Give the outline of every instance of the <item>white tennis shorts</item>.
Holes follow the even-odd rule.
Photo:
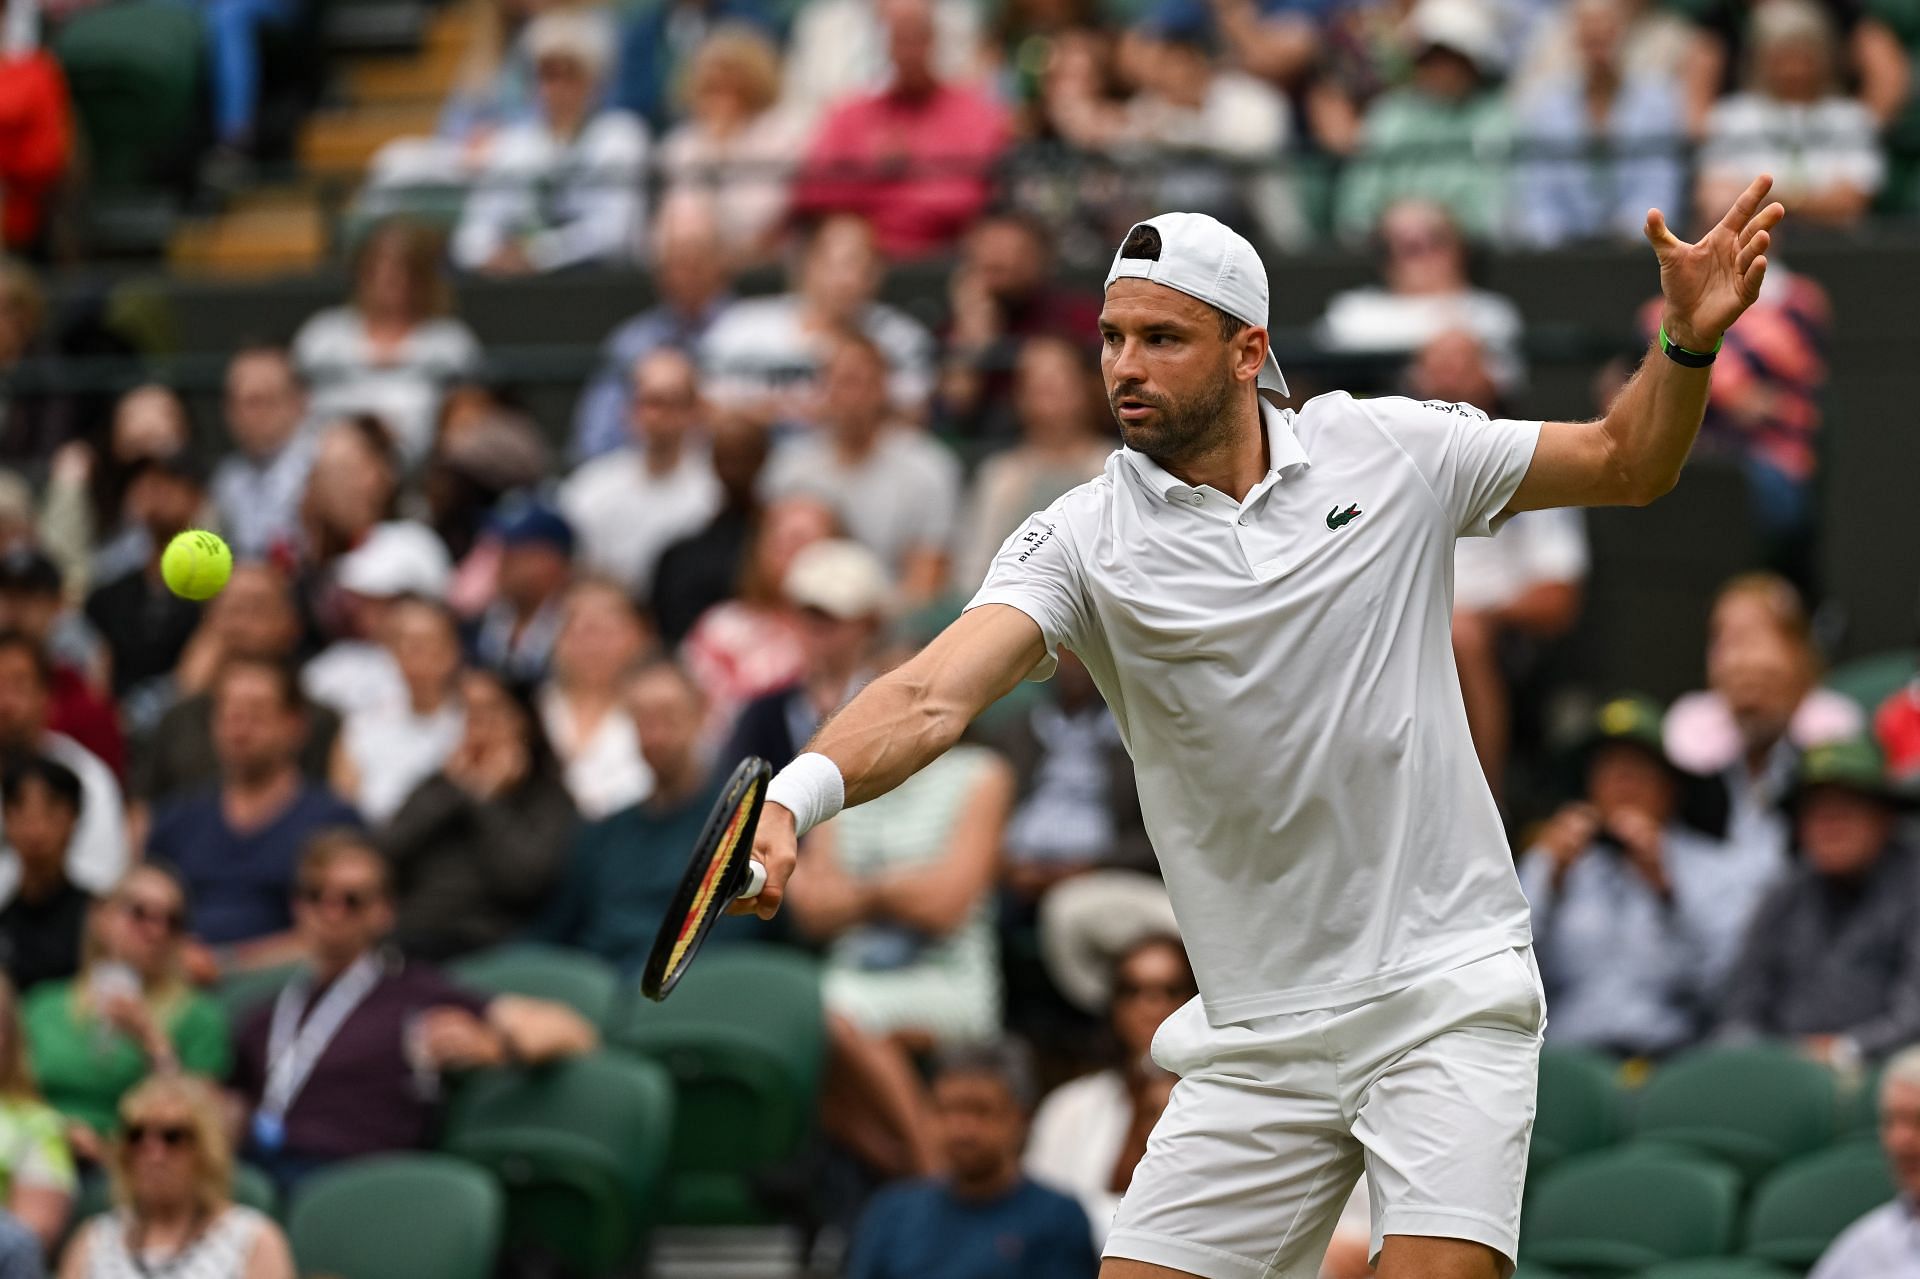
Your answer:
[[[1211,1026],[1197,998],[1164,1022],[1153,1042],[1154,1060],[1180,1077],[1117,1212],[1104,1254],[1152,1263],[1211,1279],[1314,1279],[1341,1210],[1363,1168],[1369,1177],[1374,1260],[1386,1234],[1447,1237],[1483,1242],[1511,1260],[1515,1255],[1545,1013],[1543,990],[1530,948],[1505,950],[1360,1004]]]

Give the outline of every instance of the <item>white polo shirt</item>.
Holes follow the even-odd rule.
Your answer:
[[[1529,467],[1541,424],[1489,419],[1469,406],[1332,394],[1292,411],[1262,406],[1272,468],[1241,503],[1210,487],[1190,488],[1137,451],[1115,451],[1102,476],[1069,492],[1007,539],[970,606],[1008,604],[1039,624],[1051,655],[1029,677],[1046,679],[1060,645],[1081,656],[1106,698],[1135,764],[1143,812],[1212,1024],[1355,1003],[1530,939],[1529,916],[1500,820],[1470,740],[1450,646],[1454,539],[1487,534]]]

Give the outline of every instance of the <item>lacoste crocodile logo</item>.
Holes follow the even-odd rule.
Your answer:
[[[1326,518],[1326,525],[1331,530],[1336,530],[1349,523],[1363,514],[1356,504],[1349,506],[1346,510],[1342,511],[1337,508],[1329,512]]]

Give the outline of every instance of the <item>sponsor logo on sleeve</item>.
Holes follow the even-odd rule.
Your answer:
[[[1016,558],[1017,562],[1024,564],[1037,552],[1052,539],[1056,527],[1034,520],[1020,536],[1021,548]]]

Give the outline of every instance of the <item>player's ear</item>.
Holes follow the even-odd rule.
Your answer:
[[[1235,378],[1250,384],[1257,379],[1265,363],[1270,345],[1269,333],[1264,327],[1246,326],[1239,331],[1233,342]]]

